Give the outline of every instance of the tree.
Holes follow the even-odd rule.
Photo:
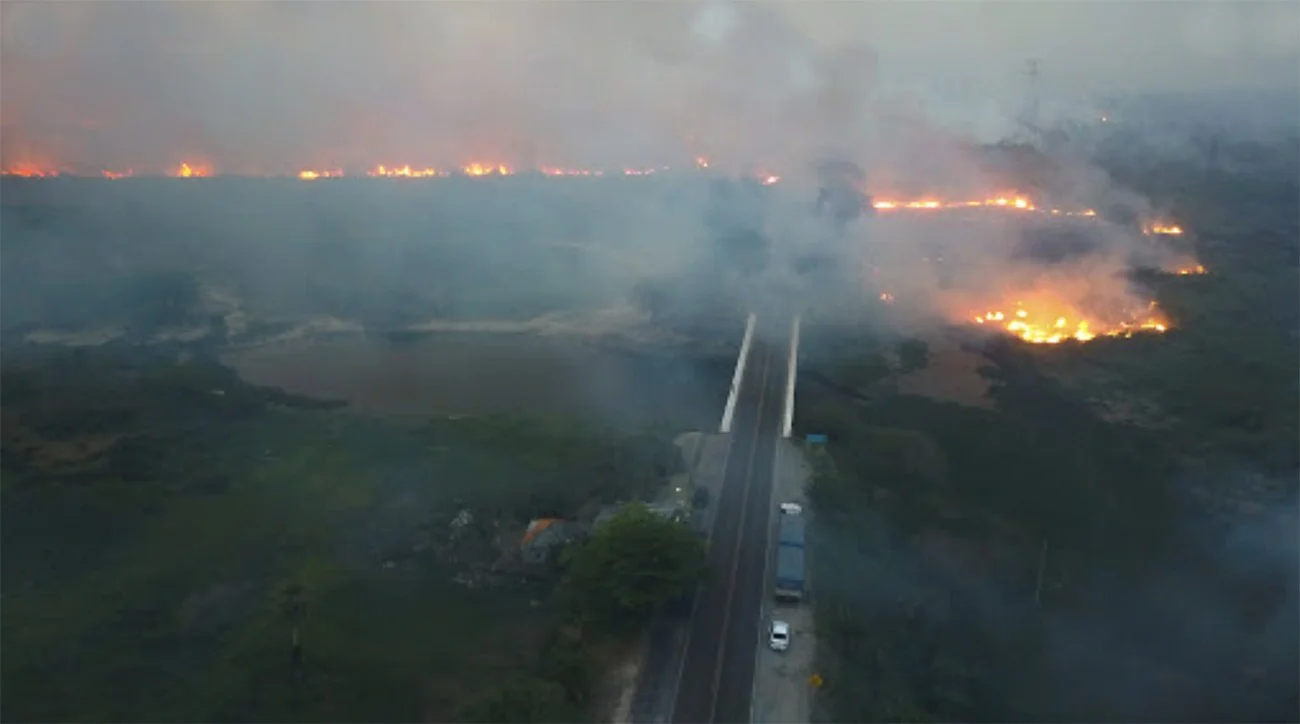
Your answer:
[[[632,628],[641,625],[668,603],[690,592],[700,580],[704,570],[705,543],[685,525],[664,518],[640,504],[632,504],[616,514],[597,530],[586,543],[566,551],[565,560],[567,571],[562,585],[582,618],[620,627]]]
[[[563,688],[567,701],[577,706],[584,706],[590,697],[592,681],[594,677],[593,661],[583,642],[579,637],[560,630],[542,652],[539,669],[540,673],[546,681],[556,683]]]

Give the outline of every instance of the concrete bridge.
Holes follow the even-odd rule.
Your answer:
[[[751,313],[747,320],[729,394],[718,428],[725,442],[721,487],[716,499],[708,556],[713,575],[698,593],[693,606],[672,708],[673,722],[749,722],[755,719],[755,671],[765,639],[764,604],[770,597],[767,575],[771,548],[769,541],[776,502],[773,497],[780,440],[791,435],[794,410],[800,323],[799,316],[761,318]]]

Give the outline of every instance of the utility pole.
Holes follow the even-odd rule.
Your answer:
[[[1042,544],[1036,582],[1034,597],[1036,605],[1041,605],[1041,592],[1048,550],[1048,539],[1045,537]]]
[[[1026,74],[1027,82],[1024,114],[1022,121],[1033,138],[1037,137],[1039,132],[1038,122],[1039,104],[1037,84],[1038,78],[1038,59],[1030,59],[1027,61]]]

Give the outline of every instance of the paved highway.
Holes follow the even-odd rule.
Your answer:
[[[689,631],[689,637],[672,719],[684,723],[750,722],[752,689],[757,650],[764,625],[760,620],[767,552],[776,441],[781,434],[788,341],[780,339],[790,331],[760,318],[738,394],[723,485],[709,547],[709,562],[713,575],[697,595]]]

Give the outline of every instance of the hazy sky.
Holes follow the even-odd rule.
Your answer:
[[[58,163],[73,168],[160,169],[198,158],[222,170],[269,173],[324,166],[364,168],[376,163],[457,165],[472,160],[528,164],[671,164],[700,153],[756,165],[834,149],[879,145],[890,130],[937,123],[993,133],[1018,109],[1025,90],[1025,59],[1038,57],[1043,96],[1073,98],[1104,91],[1219,88],[1296,88],[1300,56],[1300,2],[898,2],[741,4],[606,1],[569,3],[520,0],[513,2],[3,2],[0,51],[0,151],[6,164],[27,161]]]

